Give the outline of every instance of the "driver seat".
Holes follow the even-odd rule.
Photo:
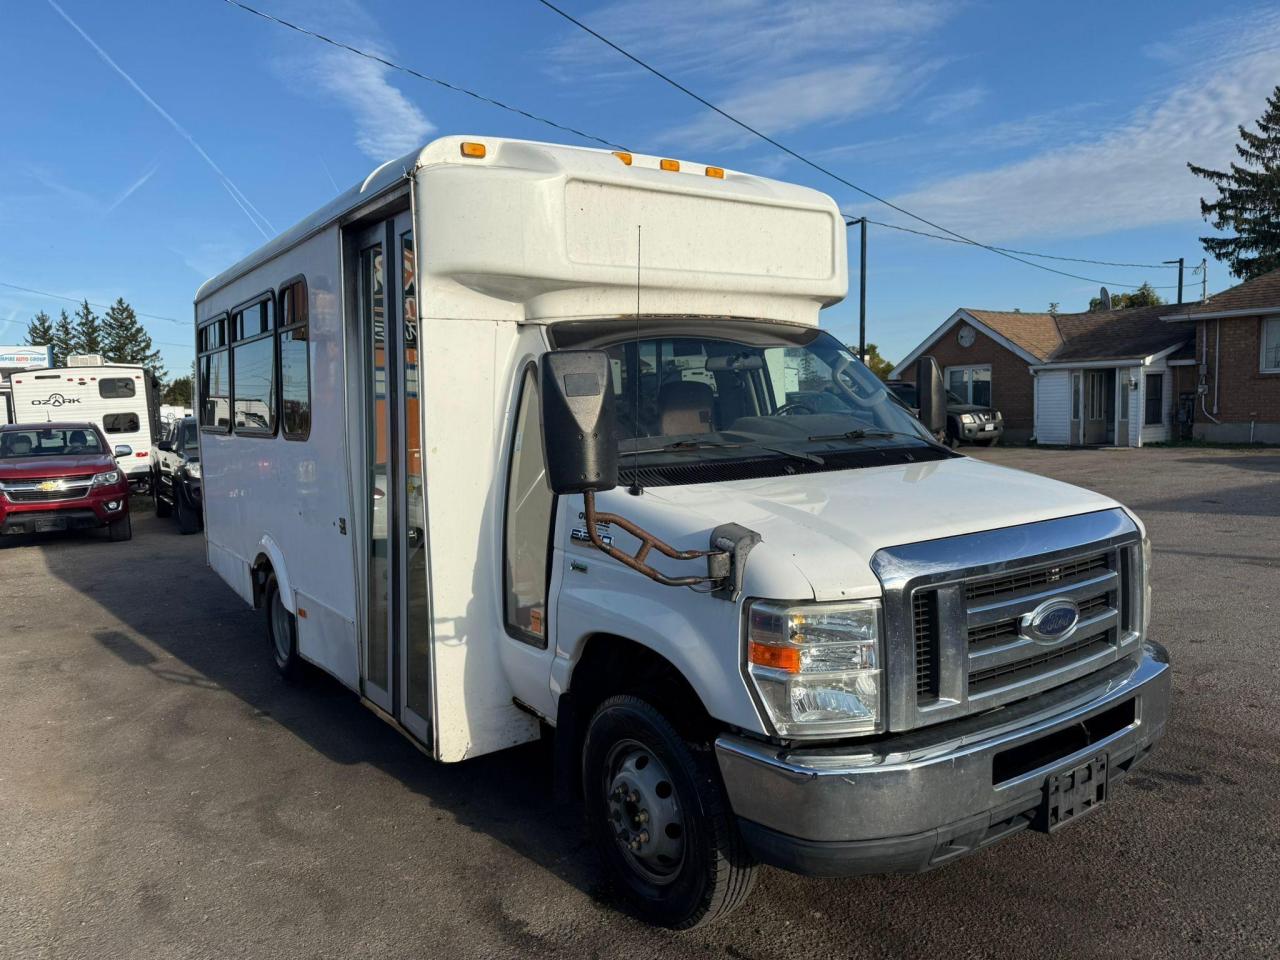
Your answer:
[[[25,456],[30,454],[32,447],[32,442],[30,436],[24,434],[20,434],[15,436],[5,437],[7,452],[14,456]]]
[[[71,432],[68,445],[71,452],[82,452],[87,444],[87,440],[85,432],[81,430],[76,430]]]
[[[714,392],[708,384],[696,381],[673,380],[663,384],[659,390],[658,397],[661,436],[673,436],[710,433],[713,428],[713,416]]]

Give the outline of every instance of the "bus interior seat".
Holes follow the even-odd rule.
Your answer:
[[[660,411],[660,427],[662,436],[674,436],[710,433],[713,429],[713,416],[714,392],[708,384],[696,381],[674,380],[663,384],[658,393],[658,403]]]

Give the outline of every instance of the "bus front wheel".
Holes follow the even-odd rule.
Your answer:
[[[618,695],[603,702],[588,726],[583,752],[583,782],[588,826],[611,880],[625,904],[646,921],[674,929],[689,929],[725,916],[745,900],[754,882],[755,866],[739,834],[709,744],[687,742],[658,710],[638,696]]]
[[[267,577],[265,605],[268,635],[275,665],[279,673],[286,679],[294,679],[298,675],[300,668],[300,660],[297,652],[296,621],[293,615],[284,605],[275,575],[271,573]]]

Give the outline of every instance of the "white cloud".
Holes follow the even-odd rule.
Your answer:
[[[385,162],[422,145],[436,128],[417,106],[390,80],[394,73],[388,66],[292,33],[288,38],[288,53],[277,61],[274,68],[299,92],[330,97],[349,112],[355,124],[355,146],[375,162]],[[334,37],[376,55],[397,59],[382,38],[369,32],[376,19],[353,0],[334,0],[324,5],[297,2],[287,5],[282,14],[304,26]]]
[[[905,70],[887,62],[863,62],[799,73],[730,97],[720,104],[727,112],[768,134],[776,135],[822,123],[847,119],[893,106],[919,87],[930,68],[920,67]],[[666,133],[659,139],[688,148],[705,148],[745,144],[753,139],[752,135],[718,114],[705,111],[695,119]]]
[[[925,119],[930,123],[938,123],[952,119],[955,115],[971,111],[985,101],[987,93],[986,88],[978,83],[970,86],[962,88],[930,98],[926,103],[927,111]]]
[[[666,0],[634,0],[610,4],[583,15],[584,22],[643,59],[685,81],[734,115],[769,134],[779,134],[891,108],[918,89],[924,78],[940,66],[937,58],[924,57],[912,46],[952,15],[958,3],[920,0],[867,0],[854,6],[846,0],[709,0],[694,4],[673,4]],[[639,68],[594,38],[574,29],[551,55],[552,72],[568,80],[590,72],[597,85],[602,79],[623,78],[633,84]],[[664,133],[658,140],[700,149],[746,144],[750,136],[735,125],[690,101],[690,120]]]
[[[1187,171],[1186,162],[1217,168],[1233,160],[1237,124],[1250,124],[1263,112],[1266,97],[1276,85],[1277,52],[1280,48],[1280,17],[1249,24],[1247,54],[1223,57],[1210,49],[1195,62],[1183,63],[1186,78],[1124,120],[1100,131],[1081,128],[1070,141],[1015,162],[947,178],[894,198],[895,202],[955,229],[992,242],[1024,235],[1077,236],[1198,219],[1198,198],[1212,192],[1209,184]]]

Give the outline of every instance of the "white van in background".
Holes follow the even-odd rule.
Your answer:
[[[1148,638],[1150,547],[1134,514],[1103,495],[964,457],[941,445],[848,349],[818,326],[819,310],[846,295],[845,223],[832,198],[809,189],[689,161],[509,140],[446,137],[374,171],[360,184],[200,288],[195,299],[200,439],[208,562],[247,602],[263,610],[268,650],[286,676],[306,661],[328,671],[432,758],[457,762],[535,739],[553,728],[558,782],[583,796],[589,827],[616,888],[641,917],[683,929],[725,914],[747,896],[757,862],[822,876],[929,870],[1030,828],[1047,832],[1091,818],[1164,733],[1171,679],[1166,652]],[[920,380],[922,415],[936,432],[945,417],[941,372],[929,357]],[[1096,843],[1043,857],[1063,862],[1136,856],[1121,844]],[[893,889],[858,887],[848,909],[866,912],[868,892]]]
[[[10,380],[15,423],[22,424],[56,421],[91,421],[100,427],[113,448],[128,447],[130,452],[116,455],[119,466],[133,486],[149,487],[151,476],[151,448],[153,439],[159,432],[159,383],[145,367],[103,363],[96,365],[35,369],[13,374]]]

